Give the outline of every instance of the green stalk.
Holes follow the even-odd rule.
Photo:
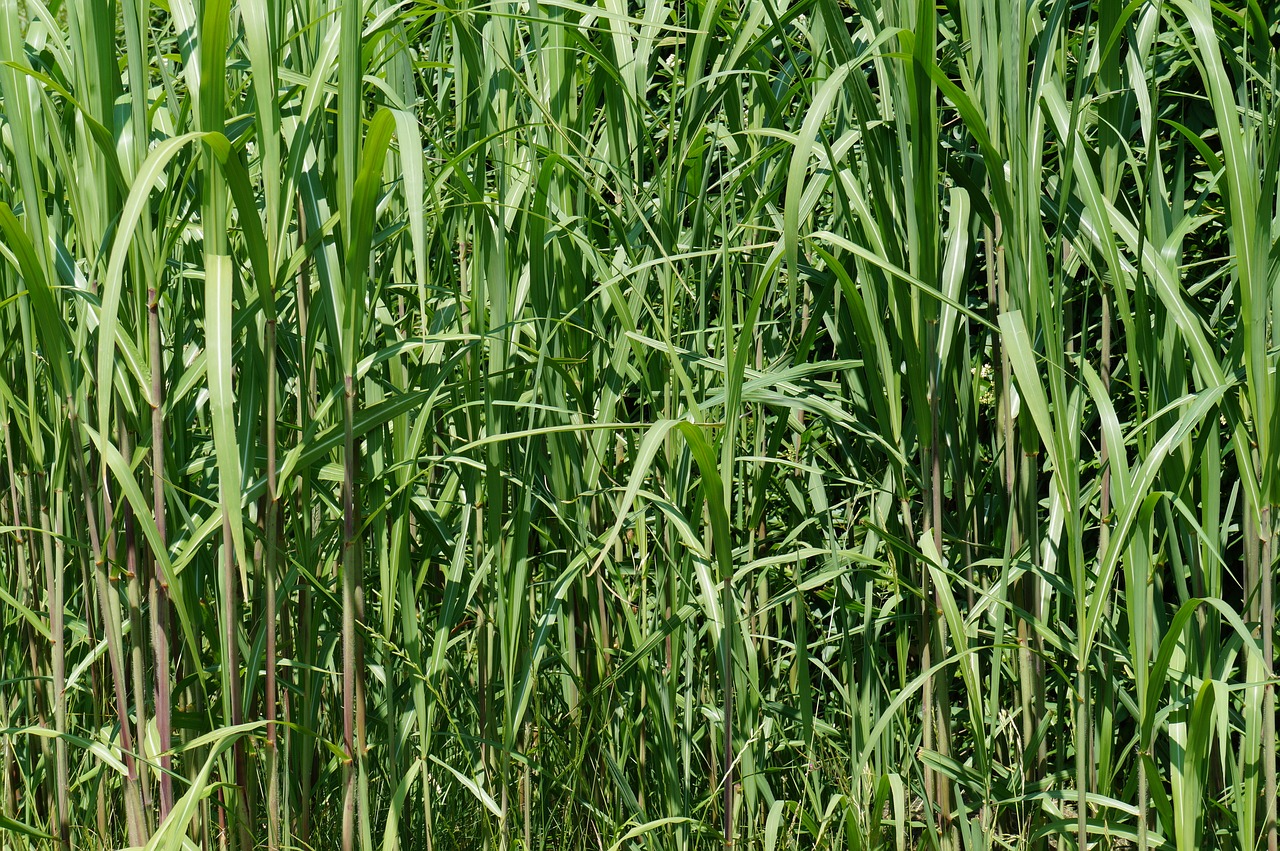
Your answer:
[[[1276,851],[1278,839],[1277,814],[1276,741],[1277,729],[1274,672],[1274,636],[1276,623],[1274,599],[1274,541],[1275,531],[1271,503],[1261,509],[1262,536],[1260,574],[1261,638],[1265,683],[1263,687],[1263,712],[1264,828],[1266,832],[1268,851]]]
[[[280,840],[279,756],[276,725],[277,695],[276,565],[278,540],[278,496],[276,486],[276,318],[267,319],[265,338],[267,365],[266,408],[265,420],[267,463],[266,472],[267,494],[265,541],[264,587],[266,628],[266,649],[265,700],[268,774],[267,799],[268,850],[275,851]]]
[[[314,365],[306,344],[308,337],[310,289],[307,261],[305,259],[298,271],[296,282],[296,308],[299,338],[304,342],[300,356],[300,373],[296,388],[297,432],[302,435],[308,423],[314,421],[316,410],[316,379]],[[299,756],[299,796],[300,808],[297,835],[300,842],[308,845],[311,835],[312,813],[311,775],[315,752],[312,736],[302,736],[298,738]],[[304,582],[299,589],[297,631],[294,646],[304,666],[312,666],[314,650],[310,585]],[[297,486],[297,507],[295,524],[305,553],[311,555],[312,531],[315,525],[313,514],[319,510],[313,507],[310,476],[300,475]],[[313,676],[305,672],[302,676],[302,718],[309,720],[314,718],[317,710]],[[307,236],[307,221],[300,195],[297,202],[299,242],[304,242]]]
[[[142,579],[140,575],[145,569],[145,561],[139,558],[138,547],[138,533],[130,507],[125,514],[124,533],[128,542],[126,558],[128,575],[126,588],[130,631],[130,659],[128,668],[139,742],[145,738],[148,725],[146,703],[145,670],[146,666],[145,653],[146,631],[142,614]],[[153,812],[154,805],[151,786],[145,774],[139,774],[139,794],[142,813]],[[143,835],[150,836],[151,826],[143,814]],[[109,525],[104,516],[104,527]]]
[[[343,441],[344,453],[342,499],[343,526],[342,561],[342,731],[345,760],[343,768],[343,786],[342,851],[350,851],[354,848],[356,825],[356,764],[358,757],[356,749],[355,732],[357,659],[356,616],[357,572],[359,568],[355,511],[355,487],[356,445],[353,433],[354,409],[354,377],[348,374],[343,379]]]
[[[51,682],[50,702],[53,708],[55,731],[60,734],[54,744],[55,761],[54,788],[54,836],[73,849],[77,844],[70,830],[71,816],[69,801],[70,784],[66,741],[63,737],[68,731],[66,689],[66,642],[63,565],[61,543],[57,548],[58,556],[54,555],[54,540],[61,532],[61,528],[51,528],[48,502],[43,502],[38,512],[46,577],[46,593],[49,604],[50,632],[52,637],[50,658]],[[58,489],[56,478],[48,487],[46,493],[53,495]]]
[[[160,755],[158,822],[163,823],[173,806],[171,718],[169,638],[169,593],[162,571],[156,568],[154,563],[148,577],[148,600],[154,664],[154,710],[157,728],[157,745]],[[151,286],[147,294],[149,361],[151,380],[151,457],[153,518],[157,531],[158,545],[163,551],[167,546],[167,531],[164,471],[165,467],[164,388],[164,369],[159,314],[159,298],[156,286]]]
[[[723,786],[723,841],[726,851],[732,847],[734,839],[733,811],[734,803],[734,777],[733,716],[735,709],[734,701],[733,650],[736,625],[730,617],[736,605],[731,582],[731,575],[727,574],[723,577],[721,589],[721,609],[725,616],[725,623],[721,640],[721,670],[723,687],[723,775],[721,779]]]
[[[356,614],[359,584],[360,557],[356,513],[356,475],[360,465],[354,433],[356,402],[355,354],[358,349],[354,337],[363,332],[358,302],[363,300],[362,286],[367,256],[348,253],[348,264],[357,264],[359,268],[347,268],[339,336],[342,354],[342,383],[343,475],[341,497],[342,525],[342,731],[345,760],[343,767],[342,849],[350,851],[356,846],[357,776],[364,757],[357,749],[356,723],[364,708],[356,705],[360,695],[358,680],[360,676]],[[338,67],[338,206],[348,237],[366,224],[353,219],[352,206],[361,139],[361,78],[363,67],[361,52],[362,2],[345,0],[341,9]],[[361,810],[361,820],[368,816]]]
[[[222,545],[221,627],[223,679],[225,691],[224,711],[229,727],[243,724],[242,701],[239,667],[238,634],[239,608],[237,596],[238,581],[230,523],[224,521]],[[233,800],[232,819],[236,826],[242,851],[253,846],[249,833],[247,803],[244,799],[245,794],[246,762],[242,747],[237,747],[233,756]]]

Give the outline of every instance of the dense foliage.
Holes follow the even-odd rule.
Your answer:
[[[1277,11],[1268,3],[949,0],[491,0],[0,0],[0,844],[14,848],[616,849],[1203,848],[1275,851],[1274,571],[1280,482],[1280,71]]]

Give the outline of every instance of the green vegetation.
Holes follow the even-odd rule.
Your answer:
[[[1280,13],[1268,3],[865,0],[442,0],[0,0],[0,844],[6,848],[531,849],[1145,849],[1276,851],[1275,575],[1280,498]]]

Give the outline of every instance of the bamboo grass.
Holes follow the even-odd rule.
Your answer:
[[[0,0],[0,844],[6,848],[529,849],[1227,849],[1276,851],[1275,575],[1280,436],[1277,412],[1280,16],[1266,4],[862,0],[417,2]]]

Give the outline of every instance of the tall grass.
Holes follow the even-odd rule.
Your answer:
[[[1276,850],[1275,543],[1280,487],[1279,234],[1280,16],[1267,4],[853,0],[424,2],[293,0],[0,0],[0,794],[0,844],[12,848],[619,849],[1136,848]]]

